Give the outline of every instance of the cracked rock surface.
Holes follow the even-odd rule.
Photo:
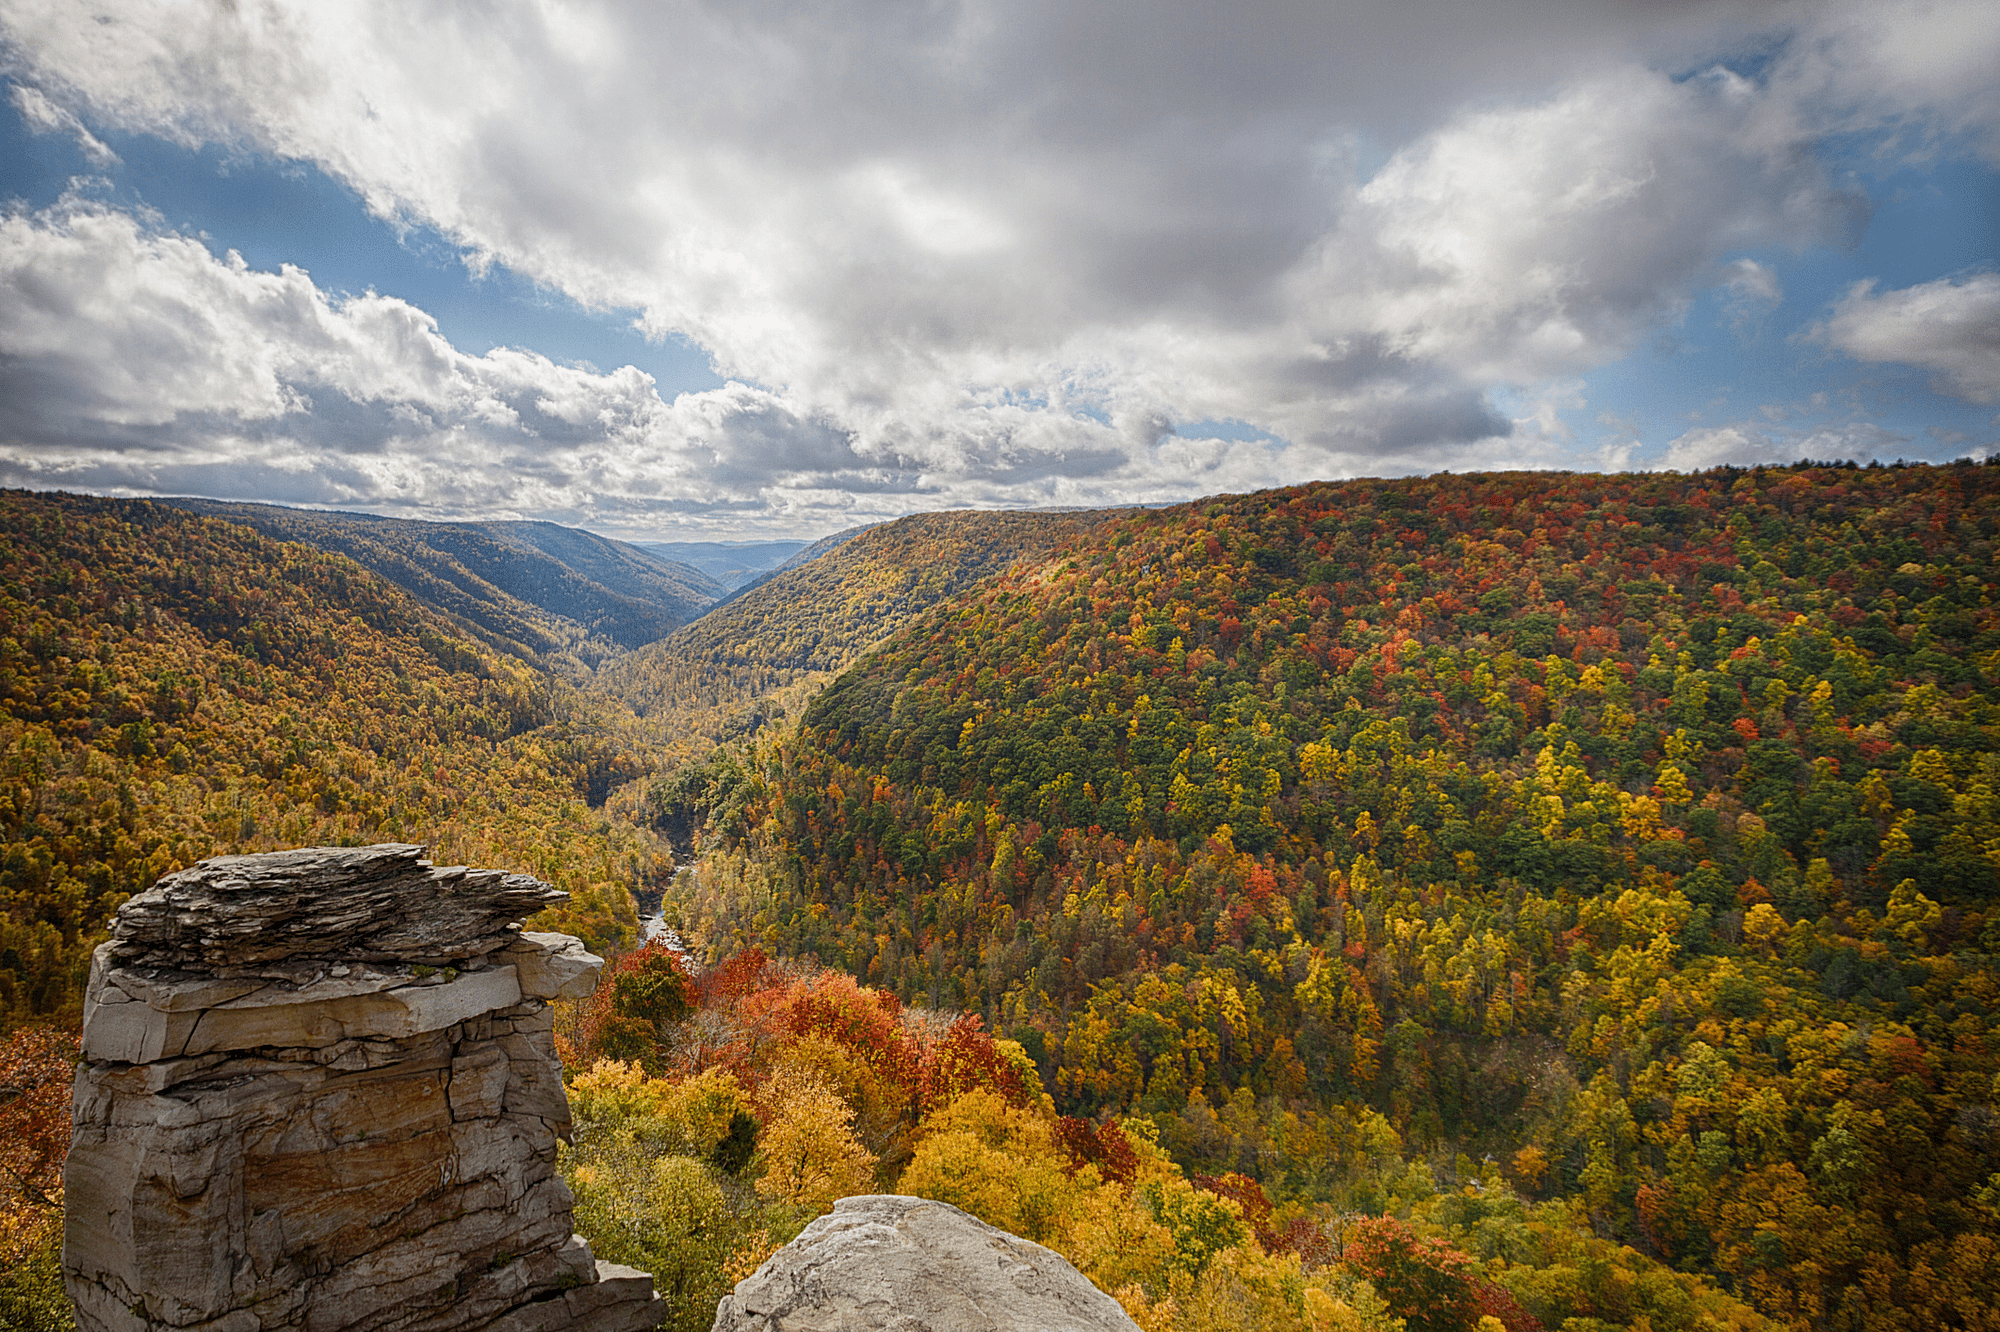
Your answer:
[[[518,921],[567,895],[527,876],[429,865],[415,846],[397,844],[217,858],[164,878],[121,908],[91,970],[66,1179],[65,1277],[83,1332],[638,1332],[666,1316],[646,1274],[598,1261],[571,1231],[572,1199],[554,1164],[571,1122],[553,1042],[551,999],[588,994],[601,963],[570,936],[522,933]]]
[[[950,1204],[903,1196],[873,1195],[840,1199],[832,1213],[816,1220],[721,1301],[711,1332],[1137,1332],[1137,1326],[1114,1299],[1097,1289],[1060,1255],[989,1225]]]

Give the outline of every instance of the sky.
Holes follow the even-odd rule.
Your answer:
[[[1319,479],[1519,468],[1683,470],[1803,459],[1940,460],[2000,452],[2000,15],[1992,0],[1524,0],[1196,4],[917,0],[372,2],[0,0],[0,485],[124,495],[199,495],[430,518],[542,518],[632,539],[808,538],[918,510],[1152,504]]]

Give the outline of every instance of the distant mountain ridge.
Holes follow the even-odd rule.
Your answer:
[[[457,621],[494,647],[545,666],[572,655],[584,666],[657,640],[696,618],[729,591],[702,571],[622,542],[551,523],[522,521],[448,523],[177,497],[161,504],[248,526],[271,538],[304,543],[347,556]]]
[[[876,525],[863,525],[841,531],[805,546],[783,562],[747,580],[735,589],[725,602],[732,600],[783,574],[802,567],[843,546]]]
[[[696,568],[732,591],[781,567],[812,543],[797,539],[764,541],[641,541],[630,543],[645,553]]]

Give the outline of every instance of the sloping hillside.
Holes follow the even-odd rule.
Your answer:
[[[441,862],[482,863],[535,873],[579,894],[561,919],[604,946],[633,938],[631,887],[665,870],[655,840],[588,807],[612,755],[565,716],[566,687],[471,639],[401,590],[340,555],[271,540],[247,528],[154,503],[0,492],[0,923],[0,1030],[25,1017],[74,1014],[91,948],[111,910],[163,873],[211,855],[306,845],[402,840],[428,843]]]
[[[1568,1199],[1597,1231],[1717,1280],[1789,1326],[1966,1327],[2000,1295],[1992,1182],[2000,1172],[2000,706],[2000,466],[1726,469],[1694,476],[1498,475],[1312,486],[1118,517],[1051,562],[1019,565],[939,605],[857,663],[810,705],[796,738],[682,784],[709,806],[712,850],[682,919],[715,947],[814,955],[913,1000],[976,1011],[1031,1049],[1066,1113],[1145,1115],[1189,1168],[1256,1176],[1276,1200],[1353,1200],[1365,1184],[1327,1173],[1355,1105],[1376,1111],[1450,1179],[1490,1154],[1529,1195]]]
[[[652,642],[691,620],[727,593],[725,588],[699,571],[590,533],[539,522],[441,523],[193,499],[174,499],[162,503],[249,526],[275,539],[303,542],[350,557],[456,621],[491,645],[545,666],[571,659],[588,666],[619,651]]]
[[[957,512],[918,515],[828,539],[795,556],[789,567],[735,594],[699,620],[659,642],[606,665],[591,683],[590,693],[630,709],[646,723],[646,733],[675,757],[696,757],[717,741],[753,733],[766,718],[803,701],[828,673],[841,669],[870,645],[944,599],[988,576],[1021,562],[1036,562],[1103,521],[1104,513]]]

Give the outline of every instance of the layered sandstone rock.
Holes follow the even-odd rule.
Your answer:
[[[1098,1290],[1059,1254],[991,1226],[949,1204],[910,1197],[878,1195],[844,1198],[721,1300],[711,1332],[1139,1332],[1136,1324],[1111,1297]]]
[[[428,865],[417,846],[390,845],[217,858],[166,878],[121,908],[89,980],[67,1179],[65,1274],[84,1332],[637,1332],[665,1316],[647,1275],[597,1261],[571,1231],[571,1196],[555,1170],[556,1145],[571,1123],[552,1038],[550,999],[588,994],[601,962],[569,936],[520,932],[518,920],[565,895],[527,877]]]

